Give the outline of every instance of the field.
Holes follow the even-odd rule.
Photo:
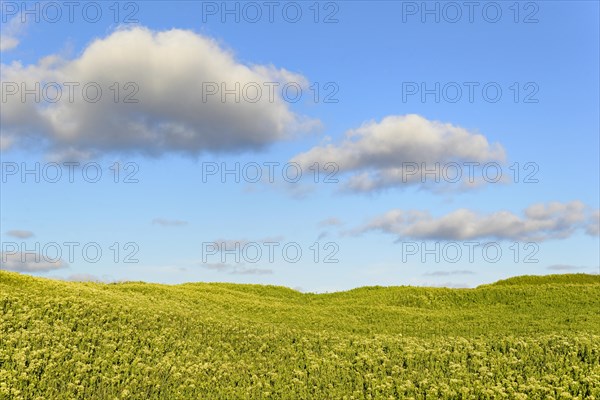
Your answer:
[[[284,287],[251,285],[192,283],[172,286],[134,282],[109,284],[63,282],[0,271],[0,399],[411,399],[600,399],[600,275],[523,276],[472,289],[397,287],[363,287],[351,291],[325,294],[303,294]]]

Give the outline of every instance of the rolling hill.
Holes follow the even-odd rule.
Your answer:
[[[166,285],[132,282],[110,284],[65,282],[0,271],[0,399],[226,399],[249,398],[297,399],[494,398],[600,398],[600,276],[583,274],[517,277],[472,289],[405,287],[364,287],[344,292],[324,294],[300,293],[285,287],[212,283]]]

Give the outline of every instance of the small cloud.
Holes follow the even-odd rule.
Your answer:
[[[221,272],[231,268],[234,267],[230,265],[225,263],[205,263],[201,265],[204,268],[214,270]]]
[[[202,266],[204,268],[221,272],[225,272],[230,274],[239,275],[260,275],[271,274],[274,272],[270,269],[252,268],[246,268],[243,264],[238,265],[234,265],[225,263],[203,263]]]
[[[170,226],[170,227],[175,226],[183,226],[188,224],[188,222],[187,221],[179,220],[172,220],[160,218],[157,218],[153,219],[152,224],[160,225],[165,227]]]
[[[106,275],[99,277],[95,275],[86,273],[75,273],[77,274],[72,274],[65,278],[60,278],[67,281],[80,282],[88,282],[109,283],[116,282],[115,280]]]
[[[23,253],[0,253],[1,260],[0,265],[0,269],[18,272],[46,272],[59,269],[67,268],[68,264],[61,259],[56,260],[48,259],[39,254]]]
[[[239,268],[231,272],[232,274],[253,275],[260,275],[271,274],[274,272],[270,269],[252,268]]]
[[[571,265],[559,264],[554,264],[556,265],[551,265],[546,268],[546,269],[556,271],[561,271],[578,270],[585,269],[585,267],[580,267]]]
[[[317,238],[317,241],[321,240],[328,236],[329,234],[328,232],[324,231],[322,232],[321,232]]]
[[[318,225],[320,227],[331,227],[340,226],[344,224],[339,218],[335,217],[329,217],[319,222]],[[321,240],[328,236],[330,236],[330,232],[326,231],[322,231],[317,238],[317,241]]]
[[[326,226],[338,226],[343,225],[343,222],[339,219],[335,217],[330,217],[319,222],[319,226],[323,227]]]
[[[592,215],[586,227],[586,233],[591,236],[596,236],[600,235],[600,210],[597,210],[592,213]]]
[[[444,276],[463,275],[471,275],[476,274],[472,271],[468,270],[455,270],[453,271],[437,271],[429,272],[422,275],[427,276]]]
[[[0,135],[0,151],[4,151],[9,150],[12,146],[14,142],[14,138],[7,136]]]
[[[15,37],[9,36],[4,37],[4,35],[0,36],[0,51],[5,51],[10,50],[14,48],[19,44],[19,40]]]
[[[243,248],[248,245],[258,245],[266,243],[279,243],[285,238],[280,235],[279,236],[263,237],[265,238],[255,240],[241,239],[224,239],[222,238],[211,241],[216,245],[216,251],[230,250],[238,248]]]
[[[30,231],[26,230],[11,230],[6,232],[6,235],[13,237],[15,237],[21,239],[26,239],[30,238],[34,236],[34,233]]]
[[[11,50],[15,48],[19,45],[20,41],[19,36],[22,34],[26,24],[21,21],[21,16],[15,16],[3,26],[0,30],[0,52]]]

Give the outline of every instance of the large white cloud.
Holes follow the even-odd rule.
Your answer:
[[[288,138],[295,133],[312,128],[317,124],[294,113],[282,95],[282,86],[288,83],[306,85],[305,77],[268,65],[245,65],[236,60],[233,54],[212,39],[190,31],[176,29],[158,32],[141,27],[131,29],[119,30],[106,37],[92,41],[78,57],[68,60],[55,55],[42,58],[36,65],[23,65],[17,62],[2,66],[1,78],[3,85],[13,82],[19,85],[24,82],[29,90],[39,81],[42,89],[48,82],[76,82],[80,84],[73,89],[73,102],[69,101],[69,87],[63,86],[61,99],[53,104],[42,100],[55,97],[56,88],[49,85],[47,95],[42,94],[40,103],[31,94],[23,101],[19,95],[6,95],[1,118],[3,147],[20,143],[45,143],[56,153],[64,155],[92,156],[98,153],[114,151],[159,155],[169,151],[195,155],[204,152],[231,152],[261,149],[276,141]],[[82,94],[83,86],[90,82],[98,84],[103,91],[100,100],[94,104],[85,100]],[[233,94],[222,99],[220,86],[216,95],[207,94],[213,82],[231,91],[238,83],[242,96],[237,103]],[[125,96],[134,93],[137,84],[139,91],[132,96],[139,103],[124,103]],[[115,103],[115,81],[120,89],[119,101]],[[96,89],[90,87],[87,93],[91,99],[96,96]],[[263,95],[256,98],[258,85]],[[242,92],[245,84],[250,84],[247,92]],[[133,86],[125,87],[126,82],[134,82]],[[281,86],[268,86],[275,81]]]
[[[459,209],[439,217],[434,217],[427,211],[403,210],[395,209],[373,219],[352,233],[360,233],[375,230],[396,235],[402,239],[466,240],[483,239],[518,240],[541,241],[568,237],[579,230],[585,229],[590,219],[594,218],[588,207],[578,200],[566,203],[552,202],[545,204],[534,204],[525,209],[522,217],[509,211],[500,211],[488,214],[481,214],[468,209]]]
[[[379,122],[370,121],[355,129],[349,130],[340,143],[317,146],[304,153],[296,155],[292,160],[307,168],[316,163],[323,165],[330,162],[338,165],[340,174],[347,173],[352,174],[345,186],[350,190],[363,192],[383,189],[389,187],[423,183],[423,170],[434,168],[436,163],[447,163],[440,166],[440,170],[450,162],[470,162],[483,164],[489,162],[504,162],[506,153],[500,144],[490,144],[485,136],[451,124],[437,121],[431,121],[417,114],[388,116]],[[481,179],[471,179],[465,170],[460,181],[462,186],[474,186],[481,183]],[[419,166],[419,173],[410,173],[409,168],[413,168],[415,164]]]

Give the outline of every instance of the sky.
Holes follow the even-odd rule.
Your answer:
[[[0,1],[0,29],[1,269],[58,279],[112,281],[132,280],[173,284],[200,281],[282,285],[306,292],[331,292],[369,285],[471,287],[518,275],[562,273],[600,273],[599,212],[600,195],[599,6],[598,1],[446,2],[377,1],[217,2],[197,1],[45,2]]]

